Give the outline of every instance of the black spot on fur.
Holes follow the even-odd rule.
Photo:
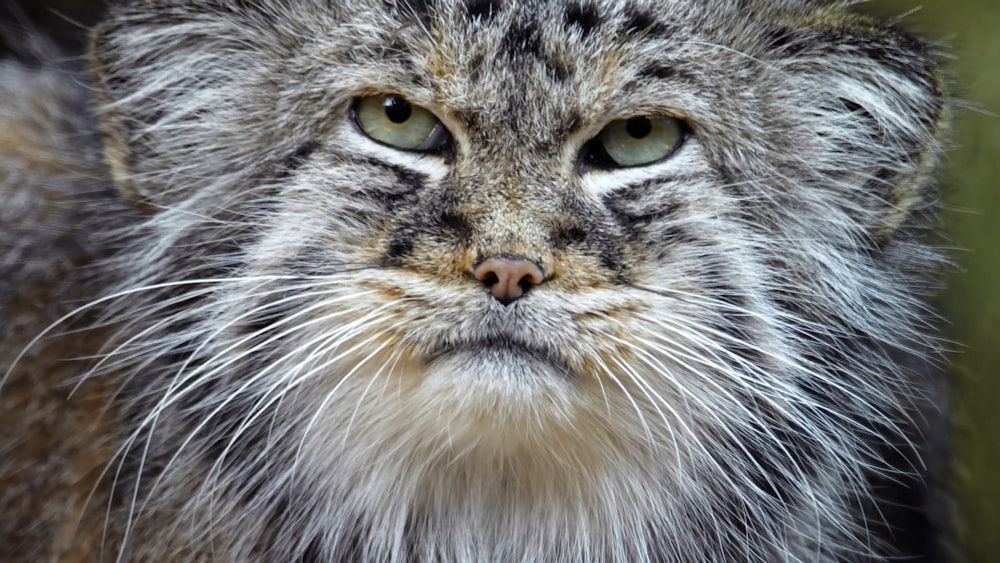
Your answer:
[[[477,21],[488,22],[494,19],[501,9],[502,3],[498,0],[468,0],[466,4],[467,13],[470,18]]]
[[[537,23],[533,20],[521,18],[512,23],[501,43],[503,50],[513,57],[517,57],[522,55],[539,57],[542,53],[540,30]]]
[[[633,5],[627,5],[624,11],[625,18],[622,28],[622,33],[628,36],[635,36],[643,34],[660,35],[665,35],[668,29],[662,23],[658,22],[652,14]]]
[[[689,83],[693,83],[697,82],[697,78],[695,74],[687,70],[674,66],[658,65],[654,65],[642,69],[638,74],[639,78],[650,80],[668,80],[683,81]]]
[[[588,234],[586,230],[580,225],[575,223],[561,225],[555,230],[550,238],[550,242],[554,248],[564,249],[572,245],[581,243],[587,240]]]
[[[545,68],[549,77],[555,81],[560,82],[564,82],[570,78],[570,72],[564,62],[558,58],[549,56],[545,58]]]
[[[482,73],[482,67],[484,63],[484,56],[480,53],[475,53],[469,60],[467,67],[470,81],[474,82],[479,81]]]
[[[674,78],[677,74],[677,70],[673,67],[658,65],[655,66],[647,67],[640,71],[639,76],[644,78],[665,79]]]
[[[575,28],[579,29],[582,36],[586,37],[597,27],[602,24],[601,18],[596,6],[590,3],[575,3],[567,6],[564,13],[565,27],[568,29]]]

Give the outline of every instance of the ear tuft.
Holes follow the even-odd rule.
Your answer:
[[[190,190],[193,178],[203,182],[254,166],[247,132],[266,130],[266,123],[273,118],[273,105],[253,95],[265,80],[264,71],[273,61],[275,48],[262,48],[273,41],[258,12],[247,3],[193,2],[189,0],[153,0],[116,6],[91,37],[90,62],[99,94],[101,129],[105,139],[106,160],[122,193],[140,206],[153,207],[165,205]]]
[[[950,121],[944,78],[938,64],[938,53],[932,45],[895,28],[861,16],[829,12],[821,8],[795,27],[809,38],[794,38],[796,49],[780,62],[796,83],[796,90],[809,93],[800,106],[812,113],[803,117],[812,130],[811,136],[827,157],[818,159],[814,167],[831,182],[855,187],[856,192],[847,195],[855,201],[856,209],[868,211],[872,237],[885,240],[904,224],[913,211],[935,204],[937,197],[934,176]],[[792,40],[783,37],[782,45],[788,45]]]

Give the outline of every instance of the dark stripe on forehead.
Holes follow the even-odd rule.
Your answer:
[[[486,22],[493,20],[496,15],[501,11],[502,5],[500,0],[468,0],[466,4],[467,13],[470,18],[477,21]]]
[[[625,35],[634,36],[648,33],[654,35],[665,35],[668,30],[666,26],[655,18],[653,14],[646,10],[632,5],[625,7],[624,14],[625,18],[623,24],[622,31]]]
[[[602,20],[600,14],[595,6],[590,3],[583,2],[579,3],[574,3],[567,6],[564,13],[565,19],[565,27],[569,30],[576,28],[580,30],[582,36],[585,37],[591,33],[591,31],[602,24]]]
[[[537,57],[541,55],[542,51],[542,46],[540,32],[537,22],[529,17],[523,16],[513,22],[507,32],[502,41],[502,47],[504,51],[513,57],[520,55],[534,56]]]
[[[639,78],[657,80],[672,80],[693,83],[697,82],[696,74],[688,70],[671,65],[654,64],[640,70],[638,74]]]
[[[404,24],[416,24],[429,29],[430,27],[430,13],[433,8],[433,0],[386,0],[387,6],[390,10],[401,16]]]

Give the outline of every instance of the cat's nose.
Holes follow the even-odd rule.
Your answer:
[[[508,305],[520,298],[531,288],[544,282],[544,274],[540,267],[533,262],[525,258],[517,256],[498,256],[486,259],[473,269],[473,276],[488,288],[492,296],[504,305]]]

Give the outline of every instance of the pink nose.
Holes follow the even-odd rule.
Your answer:
[[[509,258],[495,257],[481,262],[473,271],[473,276],[488,288],[492,296],[504,305],[508,305],[514,301],[522,297],[527,290],[542,283],[544,279],[544,275],[541,269],[535,264],[527,259],[516,257]]]

